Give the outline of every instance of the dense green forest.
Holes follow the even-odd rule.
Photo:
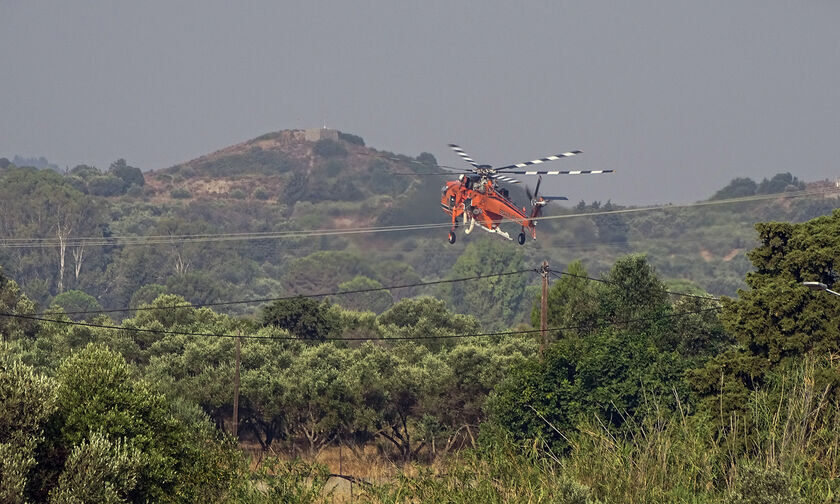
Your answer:
[[[581,204],[540,225],[541,241],[522,247],[497,239],[471,238],[452,248],[435,231],[370,235],[307,236],[265,240],[189,241],[224,232],[279,232],[321,229],[392,225],[406,202],[431,209],[418,215],[436,223],[438,178],[415,176],[436,166],[427,154],[414,160],[368,150],[361,138],[344,134],[336,141],[303,142],[281,131],[159,173],[143,173],[120,160],[103,173],[89,166],[62,174],[4,164],[0,170],[0,265],[0,502],[329,502],[351,498],[330,474],[340,471],[329,455],[340,449],[349,467],[387,466],[380,474],[355,474],[352,498],[363,502],[837,502],[840,440],[840,300],[826,292],[811,292],[800,283],[816,280],[836,289],[840,251],[840,209],[787,173],[753,185],[737,179],[710,199],[728,204],[620,213],[613,203]],[[338,159],[337,173],[360,178],[369,170],[397,170],[389,188],[358,184],[354,199],[321,201],[308,192],[314,177]],[[537,266],[545,257],[551,260],[547,348],[539,352]],[[237,342],[241,353],[237,423],[233,423]],[[212,179],[223,193],[198,193]],[[288,183],[299,200],[286,204]],[[143,245],[124,238],[147,236]]]

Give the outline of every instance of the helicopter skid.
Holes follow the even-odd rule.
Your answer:
[[[491,229],[486,227],[482,225],[481,228],[490,233],[498,234],[504,238],[510,241],[514,240],[513,239],[507,232],[503,231],[499,228],[498,227]]]

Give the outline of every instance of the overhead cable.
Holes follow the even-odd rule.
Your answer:
[[[492,274],[481,275],[407,284],[339,291],[311,294],[300,294],[276,297],[258,298],[243,300],[203,303],[194,303],[166,306],[146,306],[134,308],[123,308],[104,310],[97,310],[62,312],[67,315],[107,314],[107,313],[153,311],[167,310],[183,308],[192,308],[246,304],[261,303],[292,299],[300,297],[305,298],[315,298],[344,295],[366,293],[399,289],[460,282],[487,278],[491,278],[521,274],[536,271],[532,268],[528,269]],[[41,316],[58,314],[54,311],[48,311],[35,314]]]
[[[167,244],[282,239],[300,239],[323,236],[334,236],[439,229],[451,227],[451,222],[410,225],[304,230],[273,232],[223,233],[213,234],[173,235],[94,237],[70,237],[63,241],[63,246],[69,247],[92,246],[145,246]],[[679,205],[662,205],[546,216],[530,219],[537,221],[644,212],[741,203],[773,199],[789,199],[827,194],[826,190],[804,190],[792,192],[750,196],[738,198],[704,201]],[[62,245],[57,238],[24,238],[0,237],[0,248],[53,248]]]

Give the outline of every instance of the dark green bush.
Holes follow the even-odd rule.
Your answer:
[[[170,193],[170,197],[177,199],[187,199],[192,197],[191,193],[186,188],[181,187],[173,189]]]
[[[88,183],[89,192],[93,195],[109,197],[124,194],[126,187],[125,182],[121,179],[112,175],[107,175],[103,176],[97,176],[90,179]]]
[[[365,145],[363,138],[359,136],[347,133],[342,132],[338,132],[339,139],[347,142],[353,144],[363,146]]]
[[[347,156],[347,150],[339,143],[330,139],[321,139],[316,142],[313,150],[315,154],[324,157],[343,157]]]

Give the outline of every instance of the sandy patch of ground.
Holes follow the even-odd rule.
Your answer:
[[[722,258],[724,262],[728,262],[735,258],[736,256],[745,250],[745,249],[741,248],[737,248],[735,249],[734,249],[728,253]]]

